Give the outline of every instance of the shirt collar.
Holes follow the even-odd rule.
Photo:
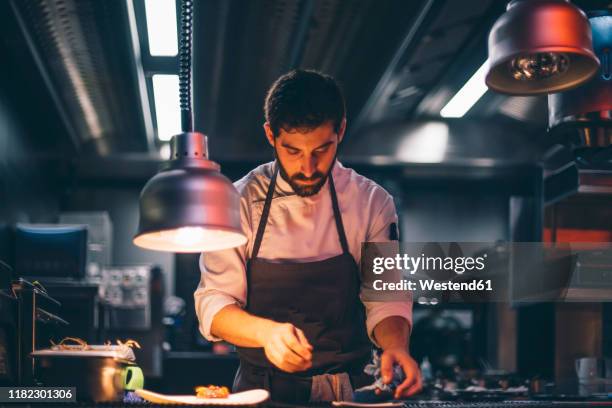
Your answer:
[[[284,194],[291,195],[295,194],[294,190],[286,180],[281,176],[279,171],[276,182],[276,186],[275,190]],[[318,193],[312,196],[308,197],[299,197],[308,201],[318,201],[324,194],[328,194],[329,190],[329,177],[323,186]],[[341,176],[343,166],[337,158],[332,169],[332,176],[333,176],[336,189],[338,189],[338,182]],[[276,165],[278,165],[276,161],[273,161],[271,167],[271,175],[273,175],[274,171]]]

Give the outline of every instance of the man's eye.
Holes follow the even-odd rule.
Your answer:
[[[288,153],[291,155],[295,155],[299,154],[299,150],[295,149],[287,149]]]
[[[328,146],[315,150],[316,155],[317,154],[321,154],[325,153],[328,149],[329,147]]]

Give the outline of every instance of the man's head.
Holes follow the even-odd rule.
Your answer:
[[[272,86],[268,92],[264,106],[266,123],[264,127],[268,141],[274,148],[276,157],[280,165],[281,176],[289,183],[299,196],[308,196],[316,194],[324,184],[334,163],[338,147],[344,135],[346,126],[344,98],[338,85],[332,77],[314,71],[302,70],[294,70],[280,77]]]

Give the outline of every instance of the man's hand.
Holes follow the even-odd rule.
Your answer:
[[[291,373],[308,370],[312,365],[312,347],[301,330],[289,323],[275,323],[263,333],[263,345],[265,354],[269,361],[281,370]]]
[[[397,388],[395,392],[394,398],[398,399],[416,394],[422,389],[422,380],[420,371],[418,365],[411,357],[408,352],[408,343],[410,328],[408,322],[405,318],[397,316],[390,316],[378,323],[374,329],[374,335],[383,350],[381,357],[381,373],[384,383],[389,383],[392,379],[394,363],[400,365],[405,375],[405,379]]]
[[[405,380],[395,389],[394,399],[401,399],[418,393],[422,388],[422,379],[418,364],[414,361],[405,348],[401,347],[397,347],[384,350],[381,356],[381,373],[383,382],[387,384],[391,382],[393,374],[393,368],[394,364],[400,365],[405,375]]]
[[[263,348],[266,356],[271,363],[283,371],[292,372],[304,371],[312,366],[312,347],[301,330],[289,323],[281,323],[268,319],[252,315],[247,312],[237,305],[232,304],[224,307],[215,315],[211,324],[211,334],[238,346],[247,347]]]

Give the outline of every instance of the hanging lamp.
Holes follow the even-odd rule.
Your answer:
[[[489,69],[485,80],[488,87],[497,92],[514,95],[531,95],[558,92],[576,87],[590,79],[599,69],[599,61],[593,50],[591,31],[587,15],[567,0],[513,0],[508,3],[506,12],[498,18],[490,31],[488,41]]]
[[[182,0],[181,5],[181,17],[179,63],[180,104],[182,133],[171,137],[171,156],[168,162],[162,164],[158,173],[148,181],[141,192],[139,201],[140,215],[138,231],[133,240],[134,244],[145,249],[173,252],[191,252],[214,251],[238,246],[246,243],[246,237],[242,231],[240,220],[240,196],[230,180],[221,174],[219,165],[208,159],[207,136],[193,130],[191,87],[191,66],[193,19],[193,0]]]
[[[591,154],[582,149],[591,150],[595,152],[599,149],[609,149],[612,145],[612,9],[588,11],[588,15],[592,30],[594,50],[601,62],[601,68],[598,73],[586,83],[579,87],[565,92],[548,95],[549,128],[554,135],[559,136],[571,145],[573,149],[581,149],[583,153]]]

